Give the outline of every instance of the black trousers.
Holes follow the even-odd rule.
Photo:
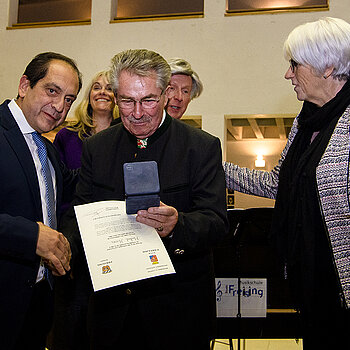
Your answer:
[[[346,349],[350,348],[350,339],[348,334],[350,329],[350,310],[346,309],[341,303],[341,299],[339,293],[339,289],[333,268],[330,263],[322,269],[315,269],[316,274],[310,275],[304,274],[300,266],[289,274],[292,292],[301,317],[300,328],[303,340],[303,350],[326,350],[338,348],[342,348]],[[308,266],[303,266],[304,272]]]
[[[141,301],[136,297],[131,296],[126,298],[127,301],[121,297],[107,298],[100,298],[95,305],[96,299],[91,299],[89,307],[88,317],[90,340],[90,350],[121,350],[125,349],[136,350],[176,350],[180,349],[185,350],[210,350],[210,338],[207,327],[203,326],[200,319],[198,317],[200,310],[189,308],[184,309],[179,303],[178,307],[170,301],[167,303],[167,296],[162,297],[158,295],[157,299],[160,304],[155,303],[152,296],[148,306],[147,298],[140,297]],[[188,328],[188,319],[194,320]],[[154,309],[152,305],[158,306]],[[104,295],[103,291],[100,295]],[[105,301],[106,305],[102,305]]]
[[[36,284],[35,283],[33,294],[30,305],[26,313],[25,319],[16,344],[14,350],[45,350],[46,337],[51,327],[53,312],[53,293],[47,281],[43,280]]]

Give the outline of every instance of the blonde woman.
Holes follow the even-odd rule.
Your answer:
[[[86,91],[83,99],[76,109],[74,119],[64,128],[57,133],[54,143],[58,149],[62,160],[68,168],[73,169],[80,168],[83,140],[109,127],[112,121],[118,117],[118,110],[115,104],[114,95],[109,82],[108,71],[101,71],[94,76]],[[88,283],[84,280],[75,275],[75,278],[70,280],[61,280],[56,283],[55,309],[53,326],[48,338],[47,347],[51,350],[81,350],[89,348],[88,338],[85,326],[88,300],[91,290]],[[61,210],[64,212],[69,208],[70,203],[63,203]]]
[[[64,128],[59,131],[55,138],[54,143],[59,151],[62,160],[68,168],[73,169],[80,168],[81,164],[80,158],[81,158],[83,140],[96,133],[109,127],[113,119],[118,118],[118,110],[116,106],[113,92],[108,77],[108,71],[101,71],[95,75],[86,91],[85,96],[78,106],[75,111],[74,119]]]

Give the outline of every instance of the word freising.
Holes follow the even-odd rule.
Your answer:
[[[230,285],[225,285],[225,293],[233,296],[237,296],[239,295],[245,297],[249,297],[255,295],[260,296],[258,297],[262,298],[264,294],[264,290],[263,289],[259,289],[255,287],[248,286],[248,288],[247,289],[244,285],[243,287],[239,289],[233,284],[228,284]]]

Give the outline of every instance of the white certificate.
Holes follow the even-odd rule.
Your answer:
[[[93,285],[95,291],[135,281],[167,274],[175,273],[172,263],[160,237],[155,229],[136,221],[135,215],[126,215],[125,201],[102,201],[76,206],[74,207],[83,244]]]

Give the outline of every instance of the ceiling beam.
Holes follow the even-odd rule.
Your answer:
[[[243,138],[243,127],[234,127],[230,125],[232,123],[227,123],[227,128],[228,130],[235,139],[236,140],[242,140]]]
[[[264,137],[256,121],[256,119],[252,118],[248,118],[249,123],[257,139],[264,139]]]

